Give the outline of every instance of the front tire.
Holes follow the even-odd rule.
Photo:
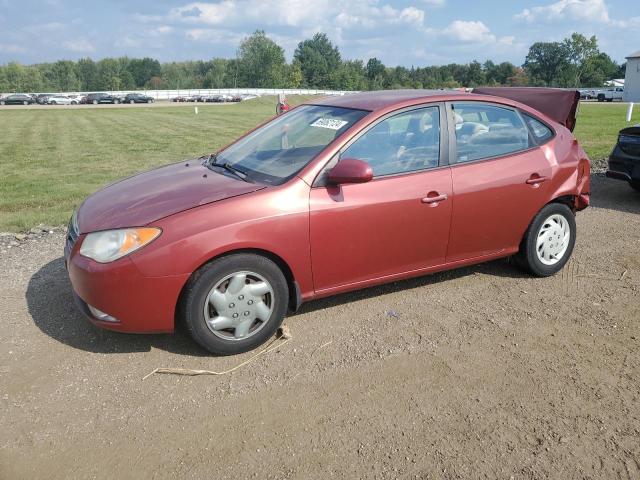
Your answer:
[[[576,232],[575,215],[567,205],[559,203],[550,203],[541,209],[531,223],[522,241],[519,252],[516,257],[520,265],[531,274],[540,277],[545,277],[553,275],[562,269],[571,256],[575,244]]]
[[[179,310],[179,318],[183,321],[194,340],[211,353],[222,355],[230,355],[242,353],[254,349],[272,337],[282,322],[289,303],[289,293],[286,280],[281,270],[274,262],[263,256],[252,254],[234,254],[213,261],[200,268],[192,277],[185,288]]]

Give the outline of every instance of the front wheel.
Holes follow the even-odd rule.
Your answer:
[[[551,203],[542,208],[532,221],[521,243],[520,251],[517,255],[518,263],[532,274],[541,277],[551,276],[561,270],[570,257],[575,244],[576,226],[574,214],[566,205],[558,203]]]
[[[194,340],[207,350],[217,355],[229,355],[241,353],[254,349],[268,340],[282,323],[289,301],[287,282],[281,270],[274,262],[263,256],[252,254],[235,254],[218,259],[204,266],[193,275],[186,288],[180,306],[179,314]]]

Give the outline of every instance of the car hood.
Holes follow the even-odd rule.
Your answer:
[[[201,159],[170,165],[133,176],[108,186],[88,197],[78,210],[78,222],[80,233],[102,230],[146,225],[162,218],[191,208],[264,189],[264,185],[250,183],[215,172],[204,166]]]

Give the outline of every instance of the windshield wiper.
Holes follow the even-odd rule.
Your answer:
[[[247,182],[252,183],[248,176],[248,174],[242,170],[235,167],[228,163],[229,162],[219,163],[217,161],[217,155],[212,153],[208,157],[205,163],[209,167],[218,167],[222,168],[231,173],[242,180]]]

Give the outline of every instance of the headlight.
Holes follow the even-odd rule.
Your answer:
[[[127,229],[122,229],[98,232],[88,234],[82,243],[80,250],[80,254],[101,263],[106,263],[114,261],[139,249],[151,242],[161,234],[160,228],[129,228]]]

